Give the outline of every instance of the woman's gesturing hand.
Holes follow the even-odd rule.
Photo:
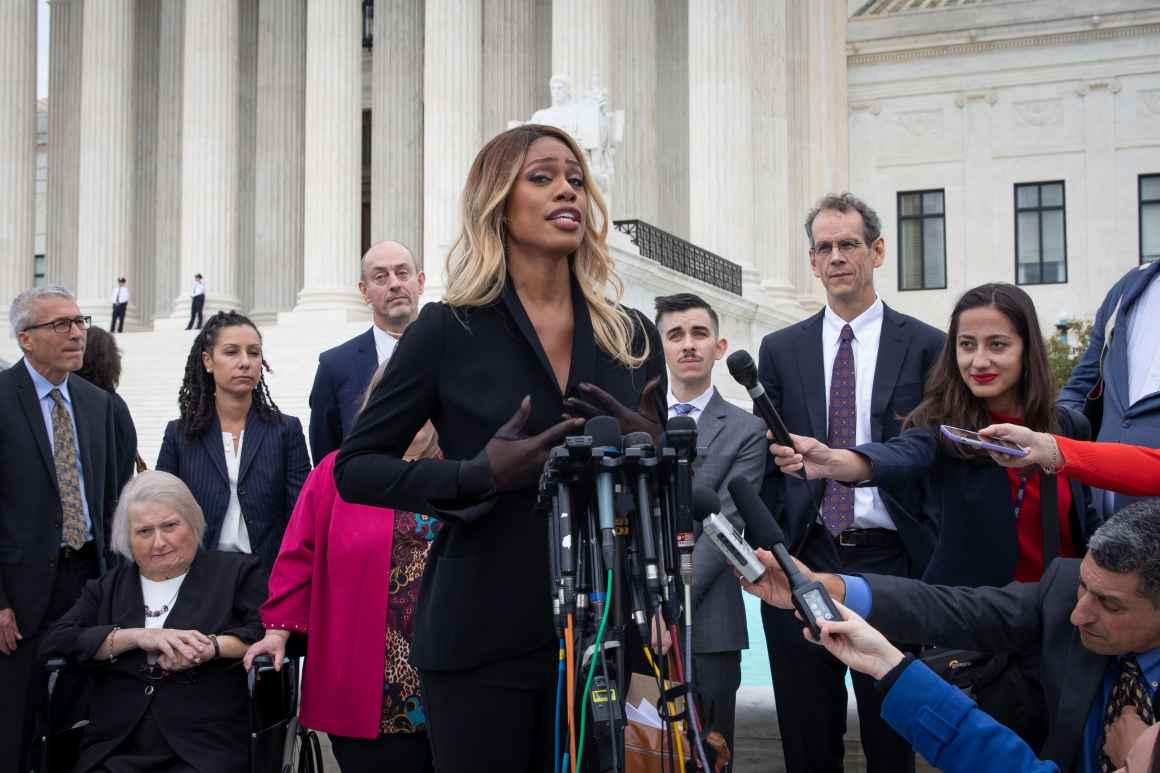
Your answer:
[[[660,377],[656,376],[646,383],[642,392],[640,402],[636,409],[629,409],[600,387],[586,382],[579,384],[579,388],[588,400],[573,397],[567,398],[564,403],[567,416],[589,418],[604,415],[612,416],[619,422],[622,436],[635,432],[646,432],[653,438],[653,442],[659,444],[664,425],[659,415],[654,393],[660,382]]]
[[[289,631],[274,629],[266,631],[264,638],[253,644],[248,648],[243,658],[244,667],[248,671],[252,669],[254,659],[260,656],[269,656],[272,660],[275,671],[280,671],[290,633]]]
[[[835,604],[844,619],[840,621],[817,620],[822,633],[820,642],[831,654],[853,669],[879,680],[904,659],[903,653],[895,647],[876,629],[855,613],[835,600]],[[804,628],[803,634],[807,640],[814,641],[808,628]]]
[[[566,436],[582,427],[583,421],[579,419],[569,418],[530,438],[525,431],[525,426],[531,411],[530,397],[525,397],[514,415],[500,427],[484,449],[495,491],[510,491],[534,486],[538,481],[551,448],[561,443]]]

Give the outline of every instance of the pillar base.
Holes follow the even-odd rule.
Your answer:
[[[298,303],[292,311],[277,313],[278,324],[306,321],[312,324],[328,322],[341,323],[369,321],[371,317],[370,311],[357,293],[348,289],[322,289],[318,290],[304,290],[299,294]]]

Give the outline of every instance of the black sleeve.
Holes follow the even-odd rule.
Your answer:
[[[264,637],[264,629],[259,614],[259,610],[266,597],[268,576],[255,557],[249,556],[238,571],[234,592],[233,611],[229,627],[219,632],[206,632],[221,635],[233,635],[250,645]]]
[[[101,625],[97,624],[102,595],[112,583],[96,579],[87,582],[74,606],[54,623],[45,635],[40,646],[41,659],[63,657],[75,663],[85,662],[93,659],[107,636],[114,626],[107,624]]]
[[[433,459],[422,459],[405,462],[401,458],[416,433],[437,411],[437,392],[445,350],[446,326],[459,324],[444,303],[428,303],[399,341],[386,372],[340,448],[335,465],[336,484],[341,497],[348,502],[443,515],[476,504],[489,487],[489,480],[468,480],[464,473],[477,468],[466,461]]]

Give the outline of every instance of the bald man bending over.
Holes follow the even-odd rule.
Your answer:
[[[350,429],[368,383],[378,366],[389,359],[399,338],[407,327],[418,315],[419,301],[425,282],[424,273],[418,270],[414,256],[406,246],[394,241],[381,241],[371,246],[363,257],[358,287],[365,303],[373,310],[373,325],[369,330],[321,354],[309,400],[310,409],[309,436],[312,457],[316,465],[326,454],[338,449],[345,435]]]

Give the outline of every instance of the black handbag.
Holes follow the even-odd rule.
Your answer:
[[[295,769],[297,773],[323,773],[324,769],[323,755],[317,733],[299,725],[297,730],[298,752],[298,761]]]
[[[1036,654],[1005,652],[995,653],[961,649],[933,647],[924,651],[920,659],[938,675],[973,699],[980,708],[1014,731],[1038,754],[1041,750],[1048,734],[1047,710],[1039,674],[1040,656]],[[1060,543],[1057,483],[1056,476],[1040,473],[1040,500],[1043,529],[1044,568],[1059,555]]]

